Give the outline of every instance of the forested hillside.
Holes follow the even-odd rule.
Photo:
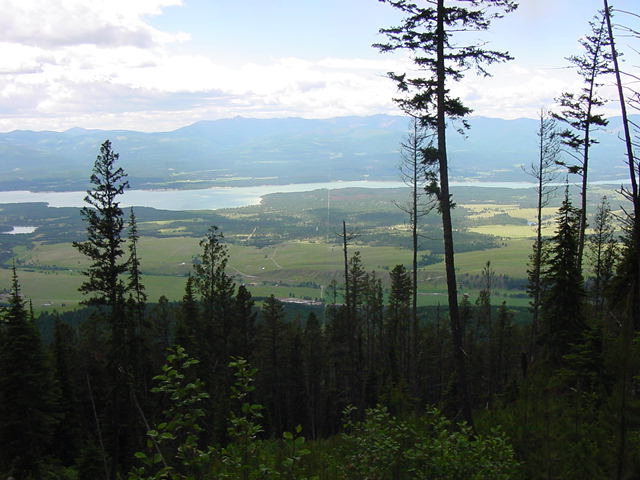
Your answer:
[[[221,186],[303,183],[343,180],[397,180],[399,144],[407,132],[409,120],[400,116],[377,115],[370,117],[346,117],[323,120],[239,118],[201,122],[170,132],[153,133],[74,129],[63,132],[43,132],[17,131],[0,134],[0,150],[3,160],[0,170],[0,188],[7,190],[56,191],[82,190],[86,188],[86,171],[91,165],[91,159],[106,137],[117,143],[132,187],[137,189],[166,188],[188,189]],[[452,158],[451,175],[455,181],[528,181],[521,167],[536,158],[536,140],[529,134],[537,127],[534,119],[505,120],[493,118],[472,117],[467,137],[452,136],[450,150]],[[619,151],[619,137],[622,131],[621,118],[612,118],[606,129],[599,133],[599,144],[594,146],[593,180],[616,181],[626,178]]]
[[[513,0],[444,1],[382,0],[403,19],[380,30],[382,41],[374,45],[382,54],[406,53],[412,68],[386,74],[399,90],[394,100],[406,117],[349,118],[324,122],[235,120],[199,124],[152,139],[122,131],[99,144],[89,174],[87,149],[95,146],[97,133],[80,129],[58,134],[42,134],[42,144],[25,131],[5,135],[2,147],[13,165],[5,185],[21,186],[20,168],[39,170],[48,143],[47,160],[71,175],[67,185],[42,175],[63,189],[75,186],[75,172],[82,169],[90,184],[82,210],[49,208],[43,204],[2,206],[3,233],[23,219],[39,229],[20,239],[2,234],[1,262],[11,270],[0,316],[0,475],[16,479],[86,480],[345,479],[640,479],[640,162],[637,155],[638,128],[629,113],[638,107],[639,94],[619,66],[619,38],[607,0],[579,42],[580,51],[566,60],[580,78],[575,91],[559,92],[554,109],[541,109],[537,120],[515,122],[528,130],[495,139],[478,124],[482,139],[452,140],[468,131],[471,110],[451,86],[475,69],[487,76],[493,64],[511,61],[511,55],[474,38],[517,7]],[[315,165],[318,153],[305,147],[321,130],[329,144],[369,121],[376,125],[364,135],[365,156],[358,143],[338,153],[328,144],[319,145],[343,178],[400,167],[407,202],[396,202],[391,212],[380,199],[392,193],[337,192],[345,202],[330,216],[323,206],[328,190],[266,197],[261,205],[211,212],[180,212],[121,208],[122,196],[134,181],[166,184],[181,144],[198,153],[189,168],[200,168],[215,145],[235,155],[223,172],[208,162],[208,172],[185,170],[185,181],[211,183],[242,177],[281,176],[275,165],[290,141],[285,167],[296,181],[312,178],[327,165]],[[318,298],[252,297],[252,282],[286,283],[275,252],[280,242],[303,243],[308,257],[321,236],[339,258],[339,274],[318,269],[302,282],[323,292]],[[536,186],[526,194],[494,192],[511,201],[496,215],[496,198],[480,204],[471,189],[453,190],[454,174],[472,178],[501,169],[490,146],[495,142],[509,159],[530,142],[535,154],[512,165]],[[82,309],[40,312],[23,293],[20,279],[37,269],[54,272],[45,280],[62,283],[56,273],[79,269]],[[511,262],[507,231],[487,233],[485,227],[528,229],[517,245],[526,245],[529,258],[512,267],[527,278],[504,276],[490,260],[474,275],[463,271],[466,252],[480,257],[491,251],[503,268]],[[144,241],[156,246],[156,265],[174,261],[169,275],[181,282],[180,300],[150,298],[147,280],[166,273],[145,274]],[[153,170],[141,160],[132,176],[117,152],[120,141],[154,152]],[[442,304],[419,305],[418,298],[434,263],[438,265]],[[367,269],[366,246],[403,256],[392,268]],[[596,173],[625,180],[616,197],[594,199]],[[496,294],[525,282],[528,307],[517,310]],[[602,115],[604,79],[614,86],[611,98],[621,108],[619,121]],[[172,249],[185,239],[198,239],[197,252],[185,263]],[[255,255],[254,273],[239,271],[231,253]],[[618,152],[605,162],[598,156],[611,138],[610,148]],[[256,149],[264,150],[264,164],[248,164]],[[628,27],[625,38],[637,44],[639,33]],[[388,140],[402,129],[402,139],[393,147]],[[479,165],[463,162],[462,149]],[[78,153],[63,155],[71,143]],[[179,233],[176,243],[161,241]]]

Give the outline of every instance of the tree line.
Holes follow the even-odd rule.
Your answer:
[[[640,473],[640,405],[637,386],[639,375],[640,283],[638,169],[626,108],[608,3],[592,25],[592,34],[583,39],[584,55],[570,58],[585,82],[582,91],[559,96],[560,113],[540,115],[539,157],[529,170],[537,182],[539,221],[529,266],[532,322],[516,324],[506,304],[494,309],[491,298],[497,275],[488,263],[481,275],[482,289],[477,299],[458,298],[446,142],[450,121],[463,122],[471,110],[450,94],[449,84],[471,67],[486,75],[485,65],[511,59],[507,53],[455,42],[454,32],[487,30],[492,20],[516,8],[511,0],[480,1],[467,6],[435,0],[419,5],[403,0],[385,1],[405,14],[403,24],[381,30],[389,42],[376,45],[382,51],[409,50],[421,76],[390,72],[401,94],[397,104],[415,120],[404,149],[413,191],[409,208],[414,254],[411,269],[399,264],[390,273],[391,290],[385,299],[378,274],[364,271],[359,251],[350,252],[346,224],[342,233],[345,261],[343,285],[333,284],[323,323],[314,314],[285,323],[283,304],[271,295],[257,310],[248,290],[226,272],[228,257],[221,231],[212,226],[200,243],[201,253],[186,282],[183,300],[174,306],[163,297],[150,309],[141,276],[135,212],[127,220],[117,200],[128,184],[109,140],[100,147],[83,213],[88,238],[74,246],[91,261],[82,288],[93,315],[76,329],[57,321],[52,345],[43,345],[14,270],[9,306],[4,310],[0,341],[0,470],[18,478],[314,478],[618,478],[633,478]],[[593,234],[587,234],[586,200],[589,153],[597,127],[607,123],[597,112],[599,76],[611,73],[616,77],[623,116],[631,188],[623,191],[632,207],[622,218],[623,231],[618,240],[610,206],[604,198],[592,221]],[[441,216],[449,307],[420,319],[417,306],[417,224],[429,201]],[[574,206],[567,186],[555,219],[555,234],[542,237],[540,212],[553,192],[553,177],[560,172],[581,175],[580,208]],[[560,150],[569,150],[575,162],[560,159]],[[336,448],[328,449],[322,439],[335,439]]]

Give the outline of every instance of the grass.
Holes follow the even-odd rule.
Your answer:
[[[486,235],[491,235],[508,239],[519,239],[534,238],[536,234],[535,227],[527,225],[480,225],[482,226],[469,227],[469,231]],[[554,233],[555,226],[552,224],[544,224],[542,230],[542,236],[552,236]]]
[[[239,284],[245,284],[254,296],[298,297],[321,298],[326,293],[326,287],[333,278],[342,283],[344,264],[343,252],[339,245],[308,241],[295,241],[262,248],[229,244],[230,256],[228,270]],[[77,290],[85,277],[81,273],[89,263],[68,243],[59,244],[37,245],[32,250],[20,249],[16,252],[20,279],[25,297],[32,299],[35,310],[62,310],[76,307],[84,297]],[[191,237],[141,238],[138,251],[142,262],[143,281],[150,301],[155,303],[162,294],[172,301],[180,300],[184,293],[185,277],[191,271],[192,259],[201,252],[197,240]],[[526,261],[531,248],[530,240],[517,239],[505,241],[500,248],[456,254],[457,273],[479,274],[488,260],[496,272],[520,279],[526,275]],[[359,250],[366,271],[375,270],[385,285],[388,285],[388,271],[399,263],[410,264],[410,250],[395,247],[359,245],[350,245],[350,253]],[[444,278],[444,263],[424,267],[419,273],[421,286],[419,305],[447,304]],[[521,305],[520,299],[496,295],[493,301],[497,304],[505,300],[511,305]],[[0,269],[0,285],[10,285],[10,269]],[[466,292],[474,299],[478,292],[473,291]]]
[[[498,204],[484,203],[482,204],[465,204],[460,206],[471,212],[469,216],[471,220],[479,218],[488,218],[500,214],[506,214],[512,217],[524,219],[530,222],[537,222],[537,209],[522,207],[516,204]],[[557,207],[544,207],[542,211],[543,222],[553,219],[557,211]]]
[[[343,281],[344,261],[343,252],[332,225],[324,225],[328,192],[321,190],[294,194],[274,194],[264,197],[262,205],[205,212],[195,212],[166,216],[145,212],[148,221],[138,221],[143,235],[139,244],[143,280],[151,303],[163,295],[176,302],[184,295],[185,279],[201,250],[198,236],[205,224],[227,220],[225,234],[232,239],[259,237],[278,239],[282,233],[305,239],[284,242],[260,248],[242,243],[229,244],[228,271],[238,284],[245,284],[255,296],[299,297],[319,298],[327,294],[327,286],[334,278],[340,285]],[[456,223],[473,232],[492,235],[499,239],[499,248],[456,253],[456,270],[459,281],[465,274],[478,276],[488,260],[497,274],[524,280],[536,228],[523,224],[537,220],[532,193],[497,189],[488,196],[486,190],[463,189],[456,192],[460,207]],[[360,251],[365,271],[376,271],[386,289],[389,283],[388,272],[397,264],[410,265],[410,241],[403,215],[392,203],[407,192],[390,189],[348,189],[330,192],[334,217],[344,214],[349,226],[362,234],[349,245],[349,253]],[[32,299],[35,311],[75,308],[84,297],[77,291],[84,278],[81,273],[89,264],[69,243],[35,243],[33,247],[17,246],[13,249],[25,297]],[[427,306],[447,304],[444,263],[422,267],[419,273],[419,305]],[[505,301],[511,306],[527,306],[528,298],[514,297],[515,291],[496,291],[491,299],[495,305]],[[589,213],[593,212],[601,194],[607,193],[614,209],[622,202],[611,189],[594,187],[589,198]],[[556,206],[543,209],[543,235],[553,235]],[[33,206],[13,213],[11,218],[28,213],[44,218],[49,214],[58,216],[60,211],[32,212]],[[10,286],[10,269],[0,269],[0,288]],[[424,218],[425,231],[431,232],[431,225],[438,229],[438,220],[434,215]],[[464,287],[458,292],[475,301],[478,291]],[[380,237],[380,241],[404,247],[370,245]],[[60,235],[46,238],[51,241],[56,238],[66,241],[73,237]],[[69,222],[69,229],[75,228],[81,234],[78,223]],[[312,235],[325,235],[319,239],[308,238]],[[501,221],[509,225],[494,224]]]
[[[468,273],[472,275],[480,274],[487,261],[491,261],[491,265],[497,274],[502,274],[517,278],[525,278],[527,262],[532,246],[532,242],[527,239],[509,239],[504,241],[501,247],[497,248],[456,254],[456,270],[457,274]],[[428,266],[423,269],[425,279],[430,278],[436,278],[440,277],[444,279],[445,270],[444,263],[440,263]]]
[[[280,298],[293,296],[298,297],[319,298],[326,293],[326,286],[334,279],[341,285],[344,271],[343,250],[332,231],[325,238],[288,241],[260,248],[240,243],[229,244],[228,272],[235,277],[235,282],[247,285],[254,296],[264,297],[273,294]],[[150,302],[155,302],[162,294],[171,300],[180,300],[184,293],[185,277],[191,270],[193,260],[200,254],[199,238],[190,235],[185,230],[201,226],[201,218],[151,220],[140,224],[165,235],[156,237],[144,236],[140,239],[138,252],[142,265],[142,274]],[[35,309],[77,305],[83,298],[77,290],[83,279],[81,272],[88,267],[88,261],[68,243],[45,244],[36,242],[32,248],[16,247],[14,251],[25,296],[33,299]],[[349,253],[360,251],[365,271],[376,271],[384,286],[388,287],[388,272],[397,264],[411,265],[409,242],[405,225],[396,223],[403,215],[388,213],[393,191],[375,192],[354,190],[340,193],[348,207],[367,214],[361,242],[379,235],[383,238],[390,234],[407,236],[406,247],[383,246],[359,243],[357,237],[349,246]],[[534,227],[525,225],[476,225],[470,231],[493,235],[499,238],[500,247],[456,254],[456,268],[458,276],[480,274],[486,262],[490,261],[496,274],[522,279],[526,277],[526,267],[535,231]],[[305,208],[317,207],[319,201],[326,201],[326,190],[293,195],[276,194],[265,197],[265,205],[218,211],[214,213],[241,221],[248,218],[271,218],[268,209],[275,209],[274,217],[280,222],[288,221],[290,215],[305,215]],[[503,203],[490,203],[486,200],[475,203],[470,198],[461,204],[460,212],[469,214],[461,222],[481,223],[497,215],[506,214],[513,218],[534,220],[536,211],[527,204],[521,208],[511,194]],[[444,264],[440,263],[424,267],[419,271],[420,287],[419,305],[446,304]],[[493,300],[497,305],[505,299],[509,305],[526,305],[527,299],[510,297],[515,292],[502,292],[502,296],[496,294]],[[10,271],[0,269],[0,287],[10,285]],[[281,228],[272,227],[268,234],[276,237],[289,223],[283,223]],[[550,207],[544,210],[545,218],[552,219],[556,208]],[[553,226],[550,220],[543,231],[547,235],[553,234]],[[478,291],[461,291],[474,299]],[[254,235],[245,229],[238,230],[245,236]],[[383,222],[376,222],[378,213]]]

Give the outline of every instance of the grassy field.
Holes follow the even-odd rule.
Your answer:
[[[321,242],[297,241],[262,248],[234,245],[229,246],[230,258],[228,272],[234,276],[237,283],[247,285],[254,296],[303,297],[314,299],[326,296],[326,287],[333,278],[340,284],[343,277],[343,251],[337,246]],[[29,250],[21,249],[17,252],[16,259],[24,295],[31,299],[36,310],[67,309],[76,307],[83,297],[77,290],[83,280],[82,270],[89,264],[69,243],[48,245],[40,244]],[[172,300],[179,300],[184,293],[185,277],[190,272],[193,258],[198,255],[200,248],[196,239],[190,237],[142,238],[139,253],[142,263],[143,280],[152,303],[162,295]],[[526,275],[526,259],[531,247],[529,240],[506,240],[501,248],[457,254],[457,274],[479,274],[489,260],[496,273],[518,278]],[[359,245],[350,246],[350,252],[359,251],[366,271],[376,271],[384,284],[388,284],[388,271],[399,263],[410,265],[410,250],[394,247]],[[443,262],[422,268],[420,272],[421,290],[419,305],[446,304]],[[10,285],[10,269],[0,269],[0,285]],[[495,304],[504,300],[513,305],[522,304],[518,300],[507,296],[495,297]],[[478,292],[472,290],[467,293],[474,299]]]
[[[184,292],[185,280],[200,252],[199,241],[210,224],[218,221],[230,242],[228,270],[238,284],[246,284],[254,296],[263,297],[273,294],[280,298],[293,297],[313,299],[327,297],[327,287],[334,278],[341,285],[343,277],[343,254],[334,223],[327,223],[327,191],[319,191],[294,194],[275,194],[264,197],[262,205],[205,212],[178,212],[142,210],[138,214],[140,230],[144,233],[138,245],[143,277],[151,303],[163,295],[172,300],[180,300]],[[67,231],[73,231],[76,238],[83,238],[84,226],[73,209],[47,209],[41,206],[3,207],[0,211],[0,220],[9,225],[17,225],[21,215],[27,214],[40,220],[30,224],[39,226],[39,232],[23,241],[5,234],[4,268],[0,268],[0,288],[10,286],[10,264],[15,259],[25,297],[32,299],[35,310],[73,308],[83,299],[77,291],[88,263],[72,246]],[[454,223],[469,232],[490,236],[487,242],[473,246],[457,244],[456,267],[461,294],[467,294],[473,302],[478,292],[477,278],[488,260],[497,275],[520,281],[526,278],[527,264],[535,231],[536,210],[532,206],[532,192],[509,189],[465,189],[457,192],[459,202]],[[406,226],[406,216],[393,204],[404,190],[390,189],[372,190],[346,189],[331,193],[333,220],[346,218],[349,227],[360,234],[349,246],[349,253],[360,251],[365,271],[375,271],[388,288],[388,272],[397,264],[410,265],[409,237]],[[444,266],[442,262],[422,267],[419,273],[419,305],[446,305]],[[434,212],[423,220],[424,231],[431,239],[424,238],[425,250],[439,243],[439,220]],[[509,305],[524,306],[528,301],[520,291],[497,288],[493,300],[496,305],[506,300]],[[556,207],[546,207],[543,212],[543,234],[553,235]],[[591,211],[595,210],[595,197],[590,204]],[[474,242],[478,240],[469,237],[461,241]],[[475,278],[475,283],[465,281],[470,276]]]

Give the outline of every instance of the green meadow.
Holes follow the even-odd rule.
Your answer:
[[[269,296],[329,300],[328,286],[334,279],[339,285],[343,282],[344,260],[341,240],[337,235],[343,218],[356,237],[349,243],[349,254],[359,250],[365,270],[374,272],[388,288],[388,272],[397,264],[411,265],[410,239],[405,216],[396,206],[406,193],[404,189],[345,189],[330,193],[335,202],[329,221],[326,217],[326,191],[267,195],[260,205],[215,211],[175,212],[142,209],[138,215],[138,225],[142,234],[138,248],[144,283],[151,303],[163,295],[175,302],[183,297],[186,277],[200,254],[199,242],[210,224],[220,225],[226,238],[229,252],[228,270],[239,284],[245,284],[256,298]],[[492,300],[497,305],[504,301],[513,306],[525,306],[528,300],[524,294],[527,264],[534,236],[536,212],[532,190],[484,189],[458,191],[460,201],[454,213],[459,237],[456,244],[456,267],[460,295],[467,295],[474,301],[481,286],[478,279],[488,261],[497,276],[507,276],[509,281],[495,289]],[[3,249],[0,285],[6,288],[10,285],[10,267],[15,262],[25,296],[31,299],[35,310],[63,310],[76,308],[84,297],[78,292],[88,262],[72,245],[72,240],[83,241],[84,227],[76,209],[54,209],[32,204],[0,206],[0,225],[34,224],[40,228],[32,235],[0,235],[0,245]],[[419,305],[446,305],[444,266],[438,250],[441,245],[438,216],[434,212],[423,220],[420,257],[430,254],[430,260],[419,269]],[[543,234],[553,235],[556,206],[549,206],[543,210]],[[594,212],[597,199],[591,198],[590,210]]]

